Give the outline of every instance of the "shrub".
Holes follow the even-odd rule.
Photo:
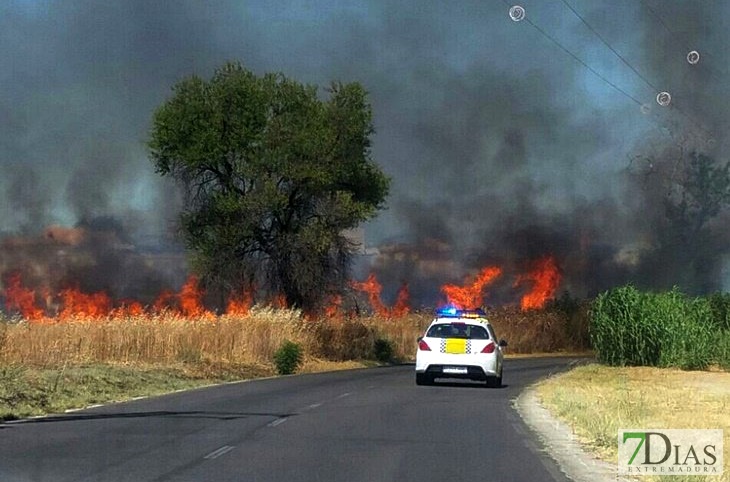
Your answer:
[[[329,360],[337,361],[367,359],[372,357],[375,337],[375,329],[364,324],[362,320],[356,319],[349,319],[336,324],[321,322],[312,324],[310,328],[315,342],[315,356],[320,356]]]
[[[714,293],[707,298],[712,314],[712,322],[718,329],[730,331],[730,293]]]
[[[300,345],[289,340],[285,340],[280,347],[274,354],[274,361],[278,375],[287,375],[295,373],[303,361],[303,356],[302,349]]]
[[[374,343],[373,349],[375,357],[379,362],[386,363],[392,360],[394,351],[393,344],[389,340],[382,338],[377,338]]]
[[[712,313],[708,301],[700,298],[690,298],[675,289],[665,293],[641,293],[632,284],[605,292],[598,296],[593,304],[590,332],[591,340],[599,361],[611,365],[621,366],[626,365],[673,367],[685,369],[702,369],[712,362],[716,349],[713,339]]]
[[[719,366],[725,370],[730,370],[730,330],[721,333],[717,343],[716,357],[716,361]]]

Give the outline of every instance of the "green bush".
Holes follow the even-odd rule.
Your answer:
[[[730,370],[730,330],[721,333],[718,339],[716,353],[716,361],[719,366],[725,370]]]
[[[713,316],[710,304],[706,299],[688,297],[676,289],[665,293],[643,293],[630,284],[606,292],[598,296],[592,305],[590,333],[591,342],[599,360],[604,363],[616,366],[630,365],[640,366],[678,367],[684,369],[703,369],[712,362],[716,354],[717,332],[711,320]]]
[[[712,312],[712,322],[720,330],[730,331],[730,293],[714,293],[707,298]]]
[[[377,338],[374,343],[373,349],[375,357],[379,362],[386,363],[393,359],[394,348],[392,343],[388,340],[383,338]]]
[[[274,361],[278,375],[287,375],[295,373],[303,361],[303,354],[301,346],[298,344],[287,340],[282,343],[280,348],[274,353]]]

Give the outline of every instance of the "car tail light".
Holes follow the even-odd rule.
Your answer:
[[[489,354],[494,352],[495,350],[495,345],[493,342],[489,342],[484,348],[481,352],[482,353],[484,353]]]
[[[418,343],[418,346],[419,350],[424,351],[431,351],[430,347],[427,344],[424,340],[420,340]]]

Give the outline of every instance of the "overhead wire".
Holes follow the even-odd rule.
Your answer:
[[[526,14],[522,19],[528,23],[547,39],[601,80],[628,99],[642,107],[642,112],[651,114],[655,121],[661,122],[654,110],[650,108],[646,109],[647,104],[642,102],[633,95],[620,87],[593,68],[529,18]],[[615,55],[641,79],[651,90],[653,95],[657,94],[659,89],[635,68],[614,48],[603,37],[598,31],[594,28],[565,0],[561,0],[586,27]],[[673,108],[692,123],[694,127],[703,133],[706,137],[711,137],[711,134],[688,115],[678,108],[675,102]],[[506,0],[501,0],[505,5],[510,6],[510,3]],[[661,21],[666,29],[669,28]]]
[[[650,87],[654,93],[658,92],[660,90],[653,84],[635,68],[615,49],[610,44],[601,34],[586,21],[584,17],[579,14],[566,0],[561,0],[563,4],[567,6],[576,17],[620,60]]]
[[[645,0],[639,0],[642,5],[650,14],[664,29],[669,35],[669,37],[676,46],[678,46],[688,53],[696,47],[687,46],[685,42],[680,39],[678,33],[672,30],[667,24],[659,13]],[[714,65],[710,65],[700,60],[698,64],[699,67],[707,69],[711,75],[715,76],[716,80],[720,81],[723,79],[717,78],[717,73],[722,74],[723,77],[728,77],[728,72],[720,67],[717,63]],[[708,57],[712,58],[712,54],[703,49],[700,53],[701,58],[704,57]]]
[[[549,34],[535,23],[531,21],[529,17],[525,16],[523,20],[530,24],[534,28],[546,38],[568,55],[604,82],[636,104],[640,106],[644,104],[635,97],[619,87],[590,66],[567,48],[561,44],[558,40]],[[505,5],[510,6],[510,3],[506,0],[501,0]]]

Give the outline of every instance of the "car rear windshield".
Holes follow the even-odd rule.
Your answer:
[[[477,339],[490,339],[489,335],[487,331],[484,327],[476,325],[470,325],[462,323],[446,323],[442,324],[436,324],[430,327],[425,337],[440,338],[454,338]]]

